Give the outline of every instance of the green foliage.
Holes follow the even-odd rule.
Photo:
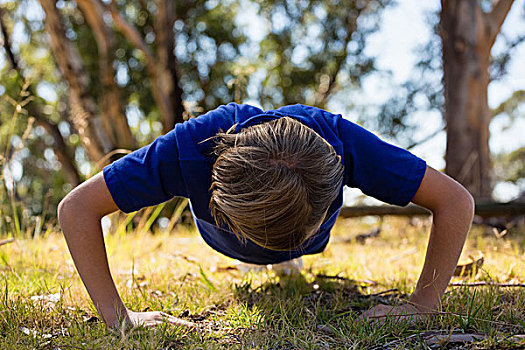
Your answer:
[[[523,186],[522,182],[525,177],[525,146],[515,150],[508,154],[500,154],[495,157],[494,162],[495,173],[499,181],[506,181]]]
[[[340,2],[326,1],[311,1],[293,2],[281,0],[258,1],[259,12],[266,21],[266,25],[269,29],[264,38],[260,43],[260,50],[258,58],[262,79],[257,90],[257,99],[267,108],[300,102],[326,108],[331,96],[342,90],[355,89],[367,74],[375,70],[374,59],[364,54],[367,36],[378,29],[380,11],[391,1],[344,1]],[[345,98],[345,107],[350,107],[351,103]]]
[[[5,217],[0,220],[0,229],[14,231],[11,224],[6,226],[4,220],[15,222],[19,216],[20,231],[24,232],[37,221],[43,223],[47,217],[55,217],[56,205],[71,188],[60,169],[60,165],[53,151],[54,140],[33,117],[36,110],[41,111],[41,115],[55,123],[62,123],[63,130],[69,132],[67,122],[63,122],[66,105],[63,100],[63,95],[66,88],[56,70],[53,59],[49,51],[43,23],[38,11],[28,11],[31,1],[2,3],[3,13],[2,20],[8,32],[13,34],[11,39],[14,53],[27,81],[5,60],[0,69],[0,149],[4,150],[11,146],[11,150],[5,157],[2,166],[3,174],[9,173],[2,186],[6,192],[1,203]],[[78,139],[67,137],[72,135],[65,133],[67,144],[74,149],[78,143]],[[11,194],[16,200],[16,206],[10,205],[6,201]],[[8,196],[6,185],[10,188]],[[16,114],[17,105],[20,111]]]
[[[175,51],[180,69],[181,86],[184,91],[184,99],[196,105],[195,112],[202,112],[233,101],[233,94],[232,89],[228,87],[228,81],[236,77],[236,63],[242,59],[241,47],[247,42],[248,38],[238,26],[235,19],[241,10],[239,1],[195,1],[187,0],[176,2],[177,19],[175,23]]]
[[[381,11],[391,0],[351,1],[306,1],[300,2],[280,1],[231,0],[227,1],[175,1],[174,47],[179,83],[189,116],[194,116],[228,102],[254,100],[269,108],[299,102],[325,107],[343,91],[358,88],[361,79],[375,69],[373,58],[364,54],[367,36],[377,29]],[[21,138],[28,125],[31,116],[38,116],[22,146],[12,158],[23,175],[15,181],[15,195],[29,217],[43,214],[54,215],[57,203],[71,187],[67,182],[57,155],[56,141],[42,126],[42,118],[57,125],[76,166],[81,175],[88,176],[94,171],[81,144],[78,132],[70,120],[69,87],[57,68],[44,23],[45,15],[37,0],[23,0],[2,2],[2,17],[20,70],[18,75],[7,60],[0,61],[0,97],[0,143],[2,147]],[[109,15],[106,20],[114,36],[113,64],[120,93],[120,104],[127,114],[129,125],[140,147],[150,142],[161,132],[161,115],[154,98],[145,55],[112,24]],[[58,1],[57,5],[68,39],[77,49],[88,77],[87,92],[94,101],[99,101],[102,93],[98,49],[94,34],[75,1]],[[122,17],[135,28],[150,51],[156,52],[155,30],[156,2],[152,0],[117,0],[116,5]],[[30,82],[28,89],[30,100],[14,124],[10,122],[14,107],[8,98],[16,100],[26,79]],[[255,35],[246,31],[243,24],[249,16],[264,24]],[[351,106],[351,102],[345,98],[342,107]]]

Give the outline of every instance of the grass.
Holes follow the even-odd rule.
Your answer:
[[[465,332],[485,334],[485,339],[477,343],[477,348],[520,348],[520,343],[507,337],[525,333],[525,288],[479,287],[450,287],[443,299],[442,312],[433,318],[415,325],[387,322],[381,325],[355,322],[360,312],[378,303],[394,304],[403,302],[412,291],[422,265],[430,222],[426,219],[390,219],[382,221],[367,219],[338,221],[325,253],[304,257],[305,270],[298,276],[280,277],[264,271],[243,275],[234,267],[234,261],[211,250],[202,240],[194,228],[180,226],[171,234],[165,232],[147,233],[142,230],[127,232],[126,225],[120,225],[114,233],[106,236],[106,244],[113,275],[126,305],[136,311],[161,310],[198,324],[198,331],[191,331],[167,325],[154,329],[140,327],[130,330],[109,331],[100,321],[76,272],[64,241],[56,228],[37,238],[18,238],[12,243],[0,247],[0,349],[75,349],[94,348],[139,349],[177,348],[206,349],[317,349],[322,348],[391,349],[467,348],[473,344],[443,342],[430,346],[425,337],[432,331],[441,334]],[[486,281],[523,283],[525,272],[524,255],[525,231],[523,227],[514,229],[501,239],[487,233],[483,227],[475,227],[470,234],[464,253],[464,260],[470,255],[484,254],[485,263],[478,273],[461,281]],[[381,235],[360,244],[349,238],[381,225]]]

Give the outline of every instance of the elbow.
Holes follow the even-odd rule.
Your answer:
[[[465,190],[467,194],[468,200],[468,211],[470,215],[470,220],[472,221],[475,214],[475,201],[472,195],[466,190]]]
[[[82,201],[76,193],[72,191],[62,199],[58,206],[57,211],[57,218],[62,231],[65,237],[69,236],[72,233],[76,231],[76,227],[83,223],[84,216],[90,211],[82,205]]]
[[[58,221],[63,233],[66,234],[67,230],[64,228],[67,227],[68,218],[73,214],[71,214],[72,208],[72,203],[71,194],[67,194],[60,202],[57,209],[57,215]]]
[[[461,190],[456,201],[458,207],[457,209],[461,211],[470,222],[472,222],[475,212],[475,201],[472,195],[468,190],[461,186]]]
[[[456,184],[455,188],[447,193],[445,193],[436,207],[432,210],[434,214],[443,214],[449,217],[455,217],[463,221],[467,221],[471,223],[473,219],[475,211],[475,200],[468,190],[459,184]]]

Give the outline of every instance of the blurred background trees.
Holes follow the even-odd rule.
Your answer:
[[[508,73],[508,66],[517,49],[525,40],[525,25],[513,33],[501,35],[501,28],[512,6],[519,6],[512,0],[497,0],[491,1],[465,0],[443,1],[439,12],[431,15],[428,21],[433,30],[433,36],[419,51],[420,58],[413,75],[380,108],[376,118],[369,114],[368,119],[374,121],[372,125],[410,149],[422,142],[427,142],[444,130],[446,131],[445,172],[464,185],[478,201],[492,201],[494,183],[500,181],[520,182],[516,175],[523,158],[522,151],[517,150],[510,155],[499,155],[493,159],[489,146],[490,132],[489,127],[494,118],[503,115],[509,116],[513,119],[524,114],[519,112],[525,101],[523,89],[516,91],[492,111],[488,103],[488,89],[491,82],[501,79]],[[414,112],[438,110],[443,116],[443,124],[434,130],[430,130],[422,140],[414,140],[412,136],[415,129],[425,127],[423,121],[410,118]],[[495,55],[492,50],[498,38],[500,46]],[[525,21],[525,7],[522,3],[522,21]],[[503,164],[511,165],[510,169]]]
[[[293,103],[303,103],[331,109],[338,113],[359,112],[361,122],[407,148],[426,140],[414,140],[413,133],[422,123],[409,118],[414,111],[435,109],[444,112],[451,143],[447,151],[447,171],[467,185],[480,198],[489,198],[494,179],[520,179],[523,172],[523,151],[518,150],[507,157],[498,155],[494,172],[487,163],[487,121],[497,114],[518,115],[524,99],[522,90],[492,112],[486,103],[473,103],[485,95],[488,82],[504,75],[506,65],[523,36],[509,40],[501,55],[491,58],[490,51],[512,1],[489,1],[467,0],[446,2],[440,17],[437,13],[430,17],[429,26],[435,27],[435,34],[423,49],[415,78],[392,90],[391,99],[378,108],[364,107],[349,97],[370,74],[379,74],[374,57],[367,52],[368,38],[380,28],[382,11],[394,4],[389,0],[321,1],[197,0],[78,0],[74,1],[36,0],[4,1],[0,2],[1,41],[0,76],[0,144],[2,148],[3,204],[16,200],[24,205],[18,209],[3,205],[2,217],[54,215],[56,204],[69,190],[116,158],[151,141],[178,123],[230,101],[256,103],[267,109]],[[479,52],[477,44],[484,45],[483,56],[474,59],[480,66],[459,71],[470,75],[457,77],[451,72]],[[477,82],[482,85],[463,104],[451,103],[451,91],[468,90]],[[491,17],[498,17],[485,38],[479,38]],[[462,34],[455,26],[469,19],[475,21],[459,27],[477,31]],[[443,129],[444,124],[428,133],[428,139]],[[442,84],[443,62],[445,69],[445,89]],[[465,114],[474,105],[482,109]],[[483,184],[478,192],[472,181]],[[478,130],[464,120],[477,122]],[[452,127],[455,122],[463,123],[461,127]],[[479,155],[470,162],[473,152]]]

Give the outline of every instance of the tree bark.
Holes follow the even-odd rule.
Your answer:
[[[138,30],[125,20],[119,12],[116,3],[112,1],[108,7],[111,12],[113,20],[116,26],[127,39],[138,49],[144,53],[146,64],[151,81],[152,91],[155,101],[162,117],[163,132],[167,132],[173,128],[175,123],[183,121],[184,108],[182,102],[182,90],[179,85],[179,81],[176,69],[176,60],[174,54],[174,40],[173,25],[175,18],[174,9],[174,5],[171,1],[157,0],[158,13],[155,22],[155,30],[157,45],[157,55],[154,54],[143,40]]]
[[[499,0],[494,6],[494,12],[488,13],[483,12],[478,0],[442,0],[440,28],[443,52],[444,89],[445,99],[444,117],[447,127],[446,172],[465,186],[477,200],[486,200],[492,197],[492,188],[490,170],[489,127],[492,115],[488,105],[487,92],[489,81],[490,50],[513,0]]]
[[[179,85],[176,58],[174,53],[175,41],[174,33],[175,11],[175,4],[169,0],[157,0],[158,13],[156,19],[155,24],[157,51],[158,59],[159,63],[158,68],[159,69],[157,83],[159,84],[158,88],[162,90],[163,97],[167,99],[165,103],[170,112],[163,118],[163,125],[164,133],[174,128],[175,124],[183,121],[184,108],[182,98],[183,92]],[[161,79],[166,76],[169,79]]]
[[[71,119],[79,134],[82,143],[89,157],[93,161],[97,161],[114,148],[113,144],[102,126],[102,122],[96,115],[96,102],[88,95],[87,88],[89,78],[84,69],[82,61],[79,53],[73,45],[67,38],[65,34],[65,30],[54,0],[39,0],[46,15],[45,22],[46,30],[50,37],[51,48],[53,53],[58,67],[69,85],[69,89],[71,110]]]
[[[132,134],[123,111],[120,99],[120,90],[115,81],[115,71],[113,64],[112,50],[114,46],[114,35],[103,19],[105,9],[99,0],[77,0],[77,3],[87,22],[93,32],[97,43],[99,58],[99,65],[102,87],[99,104],[101,112],[100,114],[106,133],[110,138],[113,144],[117,147],[130,149],[134,148],[135,144]]]

